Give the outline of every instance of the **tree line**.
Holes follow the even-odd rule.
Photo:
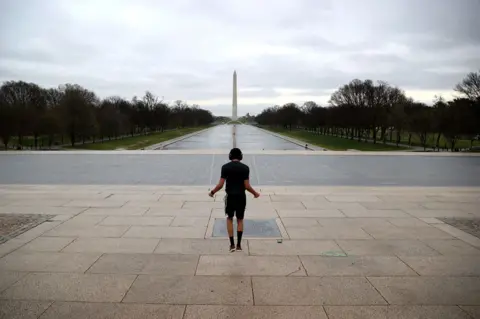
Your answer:
[[[22,81],[9,81],[3,83],[0,89],[0,137],[6,150],[13,138],[17,148],[22,148],[26,139],[33,139],[32,144],[34,148],[38,148],[40,140],[50,147],[55,143],[59,144],[70,143],[73,147],[78,143],[87,141],[96,142],[128,135],[131,136],[156,132],[161,132],[167,129],[200,126],[211,124],[214,120],[212,113],[194,104],[190,106],[179,99],[169,106],[148,90],[142,98],[134,97],[130,100],[115,96],[100,99],[94,92],[76,84],[68,84],[62,85],[57,88],[43,88],[36,84]]]
[[[384,142],[392,142],[398,145],[402,142],[412,144],[412,137],[416,137],[420,144],[425,148],[430,145],[438,149],[445,146],[440,144],[442,140],[447,142],[450,149],[455,151],[458,139],[469,139],[471,148],[474,140],[478,140],[480,135],[480,71],[476,73],[469,73],[454,89],[460,96],[449,101],[437,96],[432,106],[416,101],[406,96],[404,91],[385,82],[381,81],[375,83],[371,80],[360,80],[356,79],[341,87],[332,94],[327,106],[323,107],[312,101],[307,102],[300,106],[293,103],[288,103],[282,106],[273,106],[262,111],[255,119],[259,125],[274,126],[282,126],[287,129],[298,128],[309,130],[316,134],[332,135],[361,141]]]

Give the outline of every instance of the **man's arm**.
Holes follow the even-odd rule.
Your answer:
[[[243,179],[244,179],[244,183],[245,189],[251,193],[254,197],[255,198],[257,198],[261,195],[257,192],[256,192],[250,184],[249,179],[249,169],[247,166],[247,169],[245,171]]]
[[[259,193],[254,190],[249,181],[249,179],[245,179],[247,180],[244,180],[245,189],[251,193],[254,197],[254,198],[258,198],[260,195]]]
[[[219,191],[219,190],[223,188],[225,181],[225,180],[222,176],[219,181],[215,187],[215,188],[210,191],[209,196],[212,197],[213,197],[215,193]]]
[[[209,197],[213,197],[216,192],[223,188],[225,181],[227,177],[227,171],[223,165],[221,171],[221,176],[218,183],[217,184],[209,193]]]

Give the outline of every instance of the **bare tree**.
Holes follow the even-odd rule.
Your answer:
[[[14,106],[8,102],[5,91],[3,85],[0,91],[0,136],[4,145],[6,151],[8,148],[8,144],[12,135],[14,134],[15,128],[15,119]]]
[[[454,90],[460,93],[466,97],[473,100],[480,100],[480,71],[476,72],[474,72],[468,73],[464,79],[459,83],[455,86]]]
[[[404,92],[398,88],[390,86],[388,83],[380,81],[375,84],[370,80],[363,81],[356,79],[341,87],[333,93],[329,102],[333,106],[348,106],[352,108],[371,109],[367,114],[370,116],[369,122],[373,137],[373,142],[376,143],[377,139],[377,132],[380,127],[381,130],[381,138],[384,139],[386,130],[388,125],[389,112],[394,105],[405,102],[406,98]],[[350,119],[350,126],[354,125]]]
[[[60,88],[64,95],[61,103],[62,121],[65,125],[65,129],[69,136],[72,147],[76,145],[77,137],[81,137],[84,142],[85,138],[92,135],[95,131],[96,127],[96,121],[94,111],[94,106],[98,104],[98,99],[94,93],[78,85],[67,84]]]

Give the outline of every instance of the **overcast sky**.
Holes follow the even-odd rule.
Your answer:
[[[218,115],[231,115],[232,73],[235,68],[238,74],[238,112],[256,114],[268,106],[290,102],[303,103],[309,99],[325,105],[335,89],[355,78],[383,80],[400,87],[417,100],[429,102],[438,94],[450,99],[453,87],[466,73],[480,69],[480,0],[215,0],[0,0],[0,80],[23,80],[49,87],[65,83],[76,83],[93,90],[101,97],[117,95],[130,99],[134,95],[142,96],[147,89],[168,101],[180,99],[190,104],[196,103]]]

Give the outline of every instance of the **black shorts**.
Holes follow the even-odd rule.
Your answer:
[[[225,214],[229,217],[227,218],[232,218],[236,215],[236,218],[240,220],[244,219],[244,217],[246,206],[246,195],[244,194],[233,194],[235,195],[230,194],[225,196]]]

